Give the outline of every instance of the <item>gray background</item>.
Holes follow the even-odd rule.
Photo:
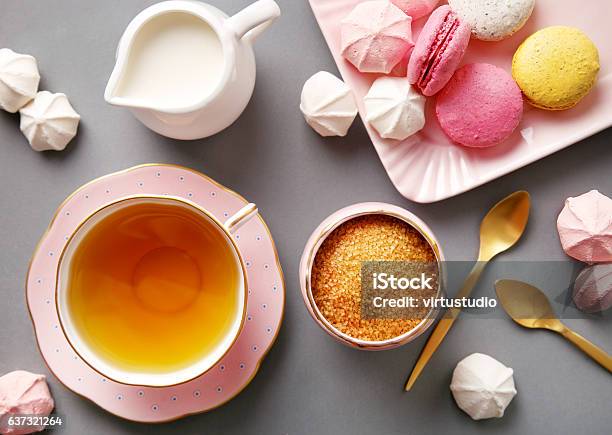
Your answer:
[[[337,71],[306,0],[279,0],[284,16],[257,42],[258,79],[253,99],[243,116],[229,129],[209,139],[183,143],[163,138],[149,131],[124,110],[107,105],[101,97],[114,63],[114,51],[120,34],[133,16],[153,1],[3,0],[0,7],[0,45],[37,57],[42,75],[41,89],[66,93],[82,118],[78,136],[63,153],[37,153],[31,150],[18,128],[18,116],[0,112],[0,241],[0,374],[20,368],[47,374],[58,412],[67,420],[60,433],[226,433],[304,434],[377,433],[516,433],[599,434],[610,433],[611,376],[558,336],[546,332],[522,330],[508,319],[458,321],[411,393],[402,393],[403,382],[425,341],[425,336],[401,349],[371,354],[343,347],[326,336],[307,315],[297,285],[297,264],[307,237],[326,215],[348,204],[372,200],[389,202],[409,209],[427,221],[442,242],[449,260],[468,260],[476,256],[478,222],[490,205],[506,194],[518,189],[528,189],[535,203],[527,233],[521,243],[504,258],[564,260],[554,223],[565,198],[596,188],[610,196],[612,192],[612,130],[607,130],[545,159],[463,195],[434,204],[420,205],[406,200],[395,191],[358,120],[345,139],[322,139],[306,126],[297,107],[302,83],[317,70]],[[286,278],[286,317],[277,342],[253,382],[234,400],[213,412],[154,427],[118,419],[65,389],[49,373],[37,350],[25,304],[23,287],[29,257],[59,203],[77,187],[95,177],[145,162],[170,162],[198,169],[257,203],[276,240]],[[488,353],[514,369],[519,393],[501,420],[474,422],[455,406],[448,387],[455,362],[475,351]],[[594,317],[566,322],[607,350],[612,352],[611,323]],[[210,0],[228,13],[235,13],[251,0]],[[494,278],[486,275],[483,284],[489,288]]]

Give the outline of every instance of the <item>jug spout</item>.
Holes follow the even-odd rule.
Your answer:
[[[107,103],[121,106],[121,98],[118,98],[117,93],[117,86],[118,78],[121,72],[121,65],[119,59],[117,59],[108,82],[107,83],[104,94],[104,98]]]
[[[104,98],[107,103],[117,106],[130,108],[149,109],[153,110],[156,109],[154,101],[150,101],[140,98],[134,98],[133,96],[127,95],[122,91],[122,78],[125,74],[126,63],[129,60],[118,56],[116,64],[112,72],[104,92]]]
[[[125,64],[127,61],[124,54],[120,56],[118,52],[118,56],[114,67],[104,92],[104,98],[106,102],[112,105],[132,108],[136,106],[143,108],[144,104],[133,104],[130,98],[128,98],[120,93],[120,84],[121,76],[124,75]]]
[[[233,16],[227,19],[227,24],[235,33],[238,38],[247,40],[251,42],[259,35],[264,32],[267,28],[275,19],[279,17],[281,13],[278,4],[273,0],[258,0]]]
[[[128,103],[127,99],[115,94],[115,89],[111,87],[109,82],[106,89],[104,94],[104,98],[106,102],[112,105],[124,107],[132,107],[132,105]]]

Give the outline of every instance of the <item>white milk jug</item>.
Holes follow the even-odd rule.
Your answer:
[[[116,64],[105,90],[105,100],[110,104],[128,107],[141,122],[159,134],[178,139],[196,139],[210,136],[231,125],[241,114],[250,100],[254,88],[256,72],[252,42],[281,12],[274,0],[259,0],[230,18],[212,5],[190,0],[171,0],[156,4],[140,12],[130,23],[122,36],[117,49]]]

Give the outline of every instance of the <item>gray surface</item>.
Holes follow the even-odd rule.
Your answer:
[[[556,335],[519,329],[507,319],[459,321],[411,393],[402,393],[402,384],[422,345],[425,337],[401,349],[379,353],[366,353],[348,349],[332,341],[311,321],[303,305],[297,284],[297,264],[307,237],[325,216],[344,205],[367,200],[387,201],[408,208],[427,221],[439,237],[450,260],[470,259],[476,254],[477,224],[488,206],[510,191],[528,189],[535,205],[526,238],[506,259],[564,259],[555,230],[555,220],[565,198],[594,188],[612,194],[612,130],[608,130],[537,163],[456,198],[429,205],[412,204],[397,193],[382,168],[360,122],[355,123],[346,139],[321,139],[306,126],[298,109],[299,91],[304,80],[319,69],[336,70],[306,0],[279,0],[284,16],[257,43],[259,77],[253,99],[243,116],[230,129],[208,140],[185,143],[168,140],[148,131],[125,111],[105,104],[102,97],[118,38],[131,17],[153,1],[69,1],[3,0],[0,9],[0,45],[37,56],[43,77],[41,89],[65,92],[82,116],[78,137],[64,153],[33,153],[18,129],[18,117],[0,112],[0,190],[2,205],[0,220],[0,374],[19,368],[49,374],[37,351],[24,300],[23,284],[29,257],[58,204],[81,184],[97,176],[145,162],[172,162],[198,169],[257,203],[275,236],[286,278],[287,289],[286,317],[278,340],[256,378],[244,392],[228,404],[213,412],[154,427],[122,421],[71,393],[48,375],[59,414],[66,416],[66,427],[56,433],[76,434],[113,433],[289,433],[293,434],[334,433],[482,433],[597,434],[610,433],[611,376]],[[474,422],[456,408],[447,386],[456,361],[474,351],[488,353],[514,368],[519,393],[502,420]],[[584,335],[612,352],[611,323],[593,319],[567,321]],[[229,13],[236,12],[251,0],[211,0]]]

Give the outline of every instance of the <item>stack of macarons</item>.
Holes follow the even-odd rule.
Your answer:
[[[408,80],[426,96],[436,95],[436,115],[442,129],[452,141],[463,146],[479,148],[488,147],[501,143],[509,137],[519,124],[523,113],[523,103],[520,89],[510,75],[503,69],[490,64],[469,64],[457,69],[468,47],[471,37],[491,41],[503,39],[510,36],[523,26],[533,10],[535,0],[494,1],[484,0],[451,0],[448,5],[441,6],[432,13],[425,25],[415,46],[408,65]]]
[[[441,128],[453,142],[463,146],[480,148],[494,146],[506,140],[519,125],[523,112],[523,100],[538,108],[549,110],[562,110],[572,107],[588,94],[595,82],[599,67],[598,49],[582,31],[570,27],[556,26],[542,29],[525,40],[517,50],[512,61],[512,74],[497,66],[483,63],[460,66],[472,38],[484,41],[500,41],[513,35],[527,22],[535,7],[535,0],[448,0],[448,4],[437,7],[439,0],[371,0],[359,2],[340,25],[342,55],[360,72],[379,75],[365,98],[366,120],[383,138],[403,140],[424,126],[424,97],[436,97],[435,112]],[[417,39],[413,41],[411,21],[430,15]]]

